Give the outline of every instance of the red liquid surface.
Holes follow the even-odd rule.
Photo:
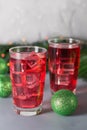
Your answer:
[[[10,75],[12,83],[12,90],[13,98],[13,102],[17,107],[24,108],[33,108],[37,107],[41,104],[43,97],[44,82],[45,78],[46,66],[45,68],[46,64],[46,58],[44,57],[40,57],[37,55],[33,53],[32,52],[30,57],[30,55],[25,58],[22,57],[22,59],[18,59],[16,58],[15,60],[15,57],[11,57],[10,62]]]
[[[79,63],[80,55],[80,47],[76,46],[78,47],[68,48],[58,48],[49,46],[49,56],[50,54],[49,63],[50,79],[50,85],[52,92],[56,92],[57,90],[64,89],[70,89],[68,90],[74,91],[76,87],[77,78],[78,74]]]

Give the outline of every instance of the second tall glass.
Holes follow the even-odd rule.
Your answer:
[[[51,39],[48,41],[49,45],[48,51],[49,57],[49,66],[50,80],[50,84],[51,92],[53,93],[61,89],[67,89],[72,91],[75,92],[76,88],[77,79],[78,75],[78,72],[80,60],[80,44],[79,46],[80,41],[79,40],[75,40],[71,38],[60,40],[62,39],[53,38],[55,39]]]

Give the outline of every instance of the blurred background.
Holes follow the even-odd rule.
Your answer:
[[[25,39],[30,42],[34,42],[36,41],[45,39],[46,37],[57,36],[63,36],[74,37],[82,39],[87,39],[87,12],[87,1],[85,0],[41,0],[0,0],[0,42],[4,43],[3,44],[10,41],[17,41],[22,39],[25,40]]]

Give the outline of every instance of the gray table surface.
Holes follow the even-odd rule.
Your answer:
[[[0,130],[87,130],[87,82],[83,81],[82,79],[78,79],[77,87],[77,91],[78,103],[79,101],[78,107],[76,111],[73,115],[69,116],[62,116],[58,115],[51,110],[50,101],[51,95],[49,87],[49,78],[48,73],[46,77],[45,88],[43,104],[43,110],[41,114],[36,116],[28,117],[21,116],[16,114],[13,110],[12,99],[11,97],[7,98],[0,98]]]

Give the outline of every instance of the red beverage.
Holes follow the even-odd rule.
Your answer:
[[[46,56],[42,53],[41,55],[41,52],[35,53],[37,52],[31,51],[33,52],[23,52],[19,54],[11,54],[10,61],[10,75],[12,83],[12,89],[13,99],[13,103],[14,103],[16,107],[20,108],[27,109],[35,108],[41,105],[42,104],[43,96],[44,83],[45,79],[46,67]]]
[[[49,67],[50,79],[50,83],[51,91],[54,92],[55,92],[61,89],[68,89],[74,92],[76,88],[76,85],[78,73],[79,64],[80,54],[80,47],[78,45],[74,44],[70,45],[70,46],[66,43],[67,44],[63,43],[65,44],[58,44],[54,45],[50,44],[49,47]]]

